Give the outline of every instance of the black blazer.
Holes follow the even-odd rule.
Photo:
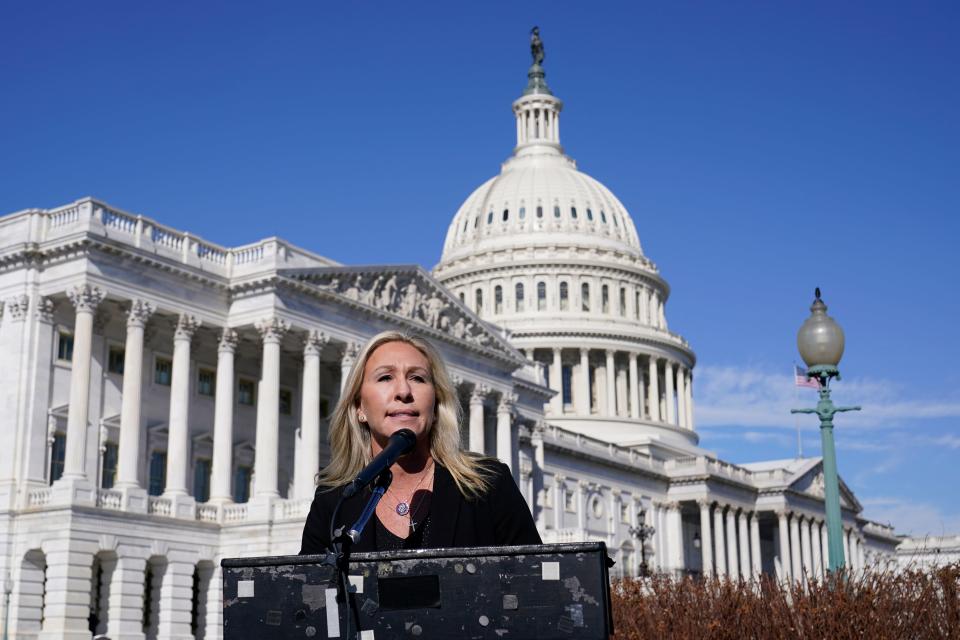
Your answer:
[[[428,544],[433,548],[543,544],[527,505],[506,465],[496,460],[486,459],[482,462],[490,472],[491,489],[483,496],[472,500],[464,499],[448,470],[436,463],[430,513],[430,530]],[[300,555],[326,553],[329,542],[330,519],[344,487],[330,489],[321,487],[317,491],[304,527]],[[370,495],[370,491],[363,491],[343,502],[335,526],[345,525],[349,527],[358,519]],[[375,524],[372,519],[365,528],[359,540],[351,549],[355,552],[377,551],[375,537]]]

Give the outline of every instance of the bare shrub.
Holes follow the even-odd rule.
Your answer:
[[[684,640],[763,639],[854,639],[887,640],[960,639],[960,563],[929,571],[869,572],[853,575],[841,572],[820,581],[812,580],[786,586],[767,576],[756,582],[693,578],[674,579],[665,575],[657,575],[645,580],[623,580],[615,583],[612,590],[616,640],[643,640],[664,638]]]

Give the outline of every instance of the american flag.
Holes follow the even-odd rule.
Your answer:
[[[795,364],[795,385],[798,387],[804,387],[816,389],[820,389],[820,382],[815,378],[807,378],[807,370]]]

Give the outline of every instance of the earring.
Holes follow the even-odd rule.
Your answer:
[[[358,411],[357,417],[359,422],[366,422],[367,420],[366,416],[362,411]]]

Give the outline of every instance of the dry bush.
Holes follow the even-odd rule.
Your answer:
[[[960,567],[959,563],[935,570],[892,573],[870,572],[855,577],[840,572],[820,582],[813,580],[787,587],[766,576],[758,583],[696,578],[674,579],[661,574],[645,580],[617,581],[611,589],[616,640],[685,639],[821,639],[840,640],[850,638],[922,640],[948,638],[960,640]]]

